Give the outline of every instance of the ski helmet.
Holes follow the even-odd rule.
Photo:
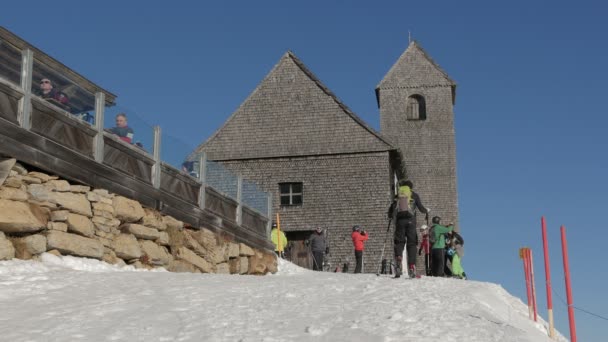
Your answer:
[[[442,219],[438,216],[434,216],[432,219],[432,223],[435,224],[439,224],[441,220]]]
[[[411,189],[413,189],[413,185],[412,181],[408,180],[400,180],[399,182],[399,186],[407,186]]]
[[[358,225],[356,225],[352,227],[353,232],[356,231],[360,231],[361,229],[362,228]]]

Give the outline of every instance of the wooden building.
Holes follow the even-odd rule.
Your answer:
[[[448,220],[457,220],[457,205],[455,189],[455,158],[452,103],[455,85],[416,43],[412,43],[381,82],[376,91],[380,109],[383,134],[376,132],[346,106],[291,52],[287,52],[251,94],[217,131],[196,150],[206,152],[209,160],[217,161],[247,178],[256,181],[265,190],[273,193],[273,210],[281,214],[281,223],[290,241],[292,261],[311,268],[310,252],[304,242],[318,225],[327,230],[330,249],[329,259],[332,269],[349,261],[354,269],[354,253],[350,236],[352,225],[360,225],[370,233],[364,256],[364,272],[377,272],[383,245],[387,241],[385,256],[392,257],[392,231],[387,233],[387,209],[391,201],[395,177],[409,177],[417,184],[416,188],[428,206]],[[440,161],[445,168],[434,170]]]

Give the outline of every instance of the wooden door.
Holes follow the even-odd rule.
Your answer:
[[[308,231],[303,232],[286,232],[286,236],[288,240],[288,246],[290,247],[286,254],[286,258],[293,263],[303,268],[312,269],[312,265],[313,261],[311,251],[310,253],[310,248],[306,243],[309,237],[312,232]]]

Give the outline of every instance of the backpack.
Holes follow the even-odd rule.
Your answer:
[[[456,242],[462,246],[464,246],[464,240],[460,234],[454,231],[453,232],[453,237],[452,237]]]
[[[410,218],[414,216],[415,212],[415,203],[413,199],[412,192],[409,186],[400,186],[398,193],[398,214],[403,217]]]

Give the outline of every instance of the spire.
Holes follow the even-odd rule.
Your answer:
[[[448,75],[429,55],[416,41],[411,39],[411,31],[409,35],[410,42],[406,50],[404,51],[377,86],[376,91],[377,96],[382,89],[406,88],[431,87],[437,87],[448,86],[453,88],[454,97],[456,84]]]

